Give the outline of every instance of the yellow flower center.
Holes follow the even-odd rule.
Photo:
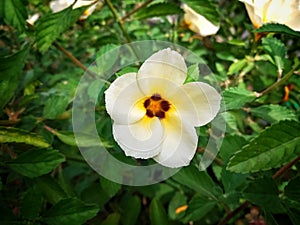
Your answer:
[[[170,103],[162,98],[159,94],[154,94],[149,98],[147,98],[144,102],[144,106],[146,110],[146,115],[151,118],[152,118],[155,116],[161,119],[165,118],[165,114],[170,108]]]

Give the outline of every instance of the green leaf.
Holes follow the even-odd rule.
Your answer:
[[[122,218],[121,223],[124,225],[133,225],[137,224],[137,222],[139,215],[141,211],[141,205],[142,207],[141,201],[139,197],[135,195],[134,196],[128,195],[123,198],[121,203],[122,213]]]
[[[252,115],[259,117],[270,123],[278,122],[282,120],[297,120],[297,117],[292,110],[291,110],[286,107],[278,105],[265,105],[254,108],[251,108],[250,111]]]
[[[172,198],[169,204],[168,209],[168,214],[171,219],[174,220],[182,218],[185,213],[185,211],[179,212],[179,213],[175,211],[180,207],[188,205],[187,204],[187,197],[183,194],[180,192],[176,192],[174,196]]]
[[[106,194],[111,198],[117,194],[121,189],[121,184],[117,183],[116,183],[107,179],[103,177],[100,177],[100,183],[103,190],[105,190]]]
[[[12,97],[14,94],[18,86],[21,79],[22,71],[22,70],[24,66],[26,57],[28,53],[28,47],[25,47],[20,51],[12,55],[4,57],[0,57],[0,66],[1,70],[0,83],[0,109],[2,109]],[[10,1],[5,1],[8,2]]]
[[[225,102],[226,108],[226,110],[239,109],[243,107],[246,103],[249,103],[255,100],[256,99],[256,95],[255,93],[243,88],[235,87],[227,89],[223,93],[223,97]]]
[[[300,176],[297,177],[291,180],[285,188],[284,190],[285,196],[286,196],[290,199],[296,201],[298,201],[300,204],[300,188],[299,190],[300,184]]]
[[[278,39],[273,37],[267,37],[262,39],[263,48],[270,57],[270,61],[276,66],[277,66],[278,71],[281,73],[284,68],[284,60],[287,53],[285,45]]]
[[[54,119],[61,115],[66,109],[69,103],[69,98],[68,96],[60,95],[52,95],[47,99],[43,112],[43,118],[48,119]]]
[[[247,142],[245,138],[241,136],[235,135],[228,135],[224,137],[219,153],[222,158],[222,159],[227,161],[234,153],[242,148]]]
[[[52,204],[55,204],[61,200],[68,197],[68,196],[61,186],[54,180],[54,178],[49,175],[45,175],[34,179],[33,181],[37,188],[42,194],[46,199],[46,200]]]
[[[28,17],[26,8],[21,0],[0,0],[0,5],[2,9],[4,19],[7,24],[12,26],[20,31],[24,31],[26,27],[26,21],[27,17]]]
[[[147,18],[164,16],[169,15],[177,14],[181,13],[182,10],[179,7],[179,6],[173,3],[169,3],[165,2],[166,3],[162,3],[152,4],[149,6],[145,8],[140,9],[135,15],[134,17],[137,19],[143,19]]]
[[[283,210],[279,196],[279,192],[277,187],[273,179],[271,178],[262,178],[254,181],[250,183],[249,184],[243,191],[243,196],[248,200],[251,202],[264,208],[268,211],[276,213],[281,213]]]
[[[214,208],[217,202],[215,200],[209,199],[205,197],[201,196],[195,196],[188,204],[188,206],[185,217],[181,220],[186,224],[190,223],[188,222],[190,221],[194,221],[202,219],[202,218]]]
[[[185,82],[186,83],[198,81],[200,72],[199,73],[199,69],[198,64],[194,64],[188,67],[187,75],[187,78]]]
[[[54,13],[41,18],[37,21],[36,27],[36,33],[37,45],[38,49],[42,52],[45,52],[58,37],[65,31],[75,22],[77,21],[81,14],[82,14],[85,7],[82,7],[78,9],[72,10],[72,7],[68,7],[68,8],[64,10],[57,13]]]
[[[249,144],[243,147],[242,150],[233,155],[228,164],[227,169],[234,172],[243,173],[263,171],[278,167],[296,157],[300,152],[299,146],[300,142],[300,123],[295,121],[282,121],[276,124],[275,124],[261,132],[258,136],[251,140]]]
[[[231,75],[237,73],[243,69],[243,68],[247,66],[248,62],[247,59],[242,59],[238,60],[235,60],[230,66],[228,70],[228,75]]]
[[[78,199],[74,198],[70,198],[68,199],[64,199],[60,201],[56,204],[49,210],[43,215],[43,221],[50,225],[59,225],[66,224],[79,225],[83,224],[88,220],[92,218],[98,213],[99,209],[96,205],[88,205],[84,203]]]
[[[151,225],[168,225],[169,223],[169,221],[167,215],[163,206],[159,199],[155,198],[151,201],[150,208],[150,217]]]
[[[200,171],[194,166],[188,166],[190,167],[185,167],[183,168],[176,174],[172,177],[174,180],[194,190],[198,193],[202,194],[204,196],[210,197],[216,200],[215,191],[220,191],[216,189],[218,188],[217,187],[209,176],[205,171]]]
[[[7,165],[13,170],[25,176],[32,178],[40,176],[44,174],[48,173],[58,166],[60,163],[65,161],[65,157],[58,151],[53,149],[38,149],[36,150],[30,150],[25,152],[21,154],[14,160],[7,162]]]
[[[35,133],[28,132],[28,131],[10,127],[0,127],[0,143],[23,143],[34,146],[44,148],[46,148],[50,146],[49,143],[46,142],[43,137]]]
[[[300,32],[297,32],[293,30],[287,26],[283,24],[267,23],[269,24],[265,24],[259,28],[254,30],[255,33],[259,33],[264,32],[262,33],[268,32],[275,33],[282,33],[298,37],[300,37]]]
[[[211,22],[216,25],[219,25],[219,20],[220,16],[216,6],[212,0],[184,0],[183,2],[185,3],[196,12],[204,17]]]
[[[39,190],[36,189],[38,188],[34,185],[26,191],[22,198],[20,206],[21,213],[22,217],[26,218],[27,219],[34,219],[38,218],[39,215],[42,208],[43,202],[42,196]]]
[[[120,217],[121,216],[117,213],[112,213],[100,224],[103,225],[119,225]]]

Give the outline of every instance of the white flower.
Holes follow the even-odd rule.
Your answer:
[[[91,15],[96,8],[97,4],[94,4],[98,1],[96,0],[78,0],[75,2],[75,0],[52,0],[50,3],[50,7],[51,9],[54,13],[59,12],[67,8],[73,4],[74,2],[76,3],[72,6],[72,9],[81,8],[79,7],[87,6],[92,5],[86,9],[83,14],[80,18],[80,20],[84,20],[85,19],[90,15]]]
[[[29,18],[25,21],[32,26],[33,26],[35,22],[39,19],[40,15],[37,13],[34,14],[28,17]]]
[[[199,34],[203,37],[216,34],[218,31],[220,27],[220,26],[215,25],[203,16],[197,13],[191,8],[188,5],[184,4],[183,3],[182,7],[185,13],[184,16],[184,21],[188,28],[194,32]]]
[[[204,125],[211,121],[216,115],[219,110],[220,106],[221,97],[215,89],[206,83],[198,82],[183,84],[187,76],[187,68],[184,59],[179,53],[168,48],[157,52],[148,58],[142,65],[137,73],[128,73],[121,76],[116,79],[105,92],[105,96],[106,108],[113,121],[113,136],[126,155],[138,158],[152,158],[159,163],[165,166],[174,168],[188,165],[196,152],[198,137],[196,133],[195,127]]]
[[[299,0],[239,0],[244,3],[247,11],[251,21],[255,28],[259,27],[266,23],[275,23],[284,24],[297,31],[300,31],[300,24],[299,19],[300,17]]]

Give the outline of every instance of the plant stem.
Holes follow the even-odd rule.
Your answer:
[[[142,8],[146,7],[146,6],[152,2],[154,0],[147,0],[147,1],[140,5],[130,12],[128,13],[119,20],[122,22],[129,17],[135,13]]]
[[[226,216],[222,221],[217,224],[219,225],[225,225],[235,216],[240,212],[245,209],[245,208],[251,204],[251,202],[247,201],[246,201],[243,203],[235,209],[226,215]],[[299,156],[292,161],[288,163],[279,169],[272,177],[275,180],[282,176],[284,174],[293,166],[298,162],[300,161],[300,156]]]
[[[107,4],[112,13],[116,20],[123,33],[124,37],[125,35],[126,40],[128,43],[132,42],[130,37],[125,28],[123,22],[119,16],[116,10],[110,0],[105,0],[105,1]]]
[[[296,73],[296,71],[295,71],[299,65],[299,62],[294,65],[294,66],[286,75],[281,78],[277,80],[278,81],[274,83],[270,86],[261,92],[256,94],[258,98],[268,93],[277,87],[285,83],[292,75]]]

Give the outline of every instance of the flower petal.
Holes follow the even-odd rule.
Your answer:
[[[219,93],[211,86],[205,83],[199,82],[188,83],[183,85],[177,92],[173,94],[170,100],[178,112],[180,117],[184,120],[187,118],[189,118],[194,126],[201,126],[206,124],[212,120],[216,115],[220,109],[221,97]]]
[[[151,95],[153,91],[153,87],[156,87],[156,84],[164,80],[171,82],[175,84],[180,85],[185,81],[187,74],[187,68],[183,57],[177,52],[168,48],[167,49],[161,50],[151,56],[143,63],[138,72],[137,77],[138,82],[141,89],[146,95]]]
[[[199,34],[204,37],[206,36],[213,35],[217,33],[220,27],[221,26],[217,26],[212,23],[203,16],[199,14],[187,5],[183,3],[182,7],[185,13],[184,16],[184,20],[188,27],[188,28],[194,32]]]
[[[110,86],[105,92],[105,97],[106,109],[108,113],[114,121],[119,124],[130,124],[135,122],[141,119],[145,114],[145,109],[142,105],[144,96],[140,90],[137,84],[136,79],[136,73],[127,73],[117,78]]]
[[[190,124],[189,118],[185,118],[184,121],[180,119],[177,113],[173,113],[166,118],[166,120],[162,120],[163,125],[165,130],[165,135],[160,153],[156,156],[153,159],[162,165],[167,167],[176,168],[188,165],[192,159],[196,151],[198,141],[198,137],[195,129],[191,123]]]
[[[113,125],[113,134],[114,138],[120,146],[124,151],[127,156],[131,156],[137,158],[150,158],[156,156],[160,151],[160,146],[163,140],[164,131],[160,122],[159,118],[153,118],[151,119],[145,116],[145,117],[136,123],[129,125],[122,125],[115,123]]]

